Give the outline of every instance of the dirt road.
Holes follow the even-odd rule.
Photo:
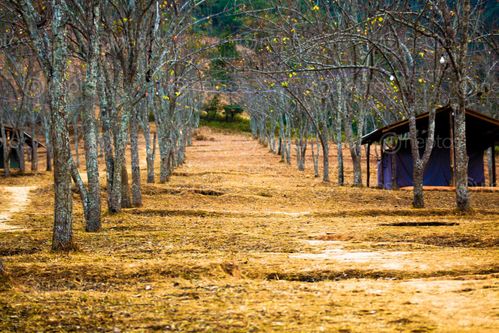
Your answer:
[[[202,331],[367,332],[493,332],[498,325],[497,313],[499,294],[499,252],[498,241],[499,199],[495,193],[473,193],[475,213],[465,216],[455,214],[453,193],[427,193],[427,210],[410,209],[411,196],[409,192],[333,186],[313,177],[310,162],[306,172],[302,173],[280,161],[248,136],[220,134],[204,129],[188,150],[186,164],[178,168],[166,184],[144,184],[144,207],[104,216],[102,232],[85,234],[81,219],[81,210],[76,203],[75,238],[80,251],[63,256],[49,252],[52,209],[49,195],[34,195],[27,211],[30,215],[15,221],[32,229],[12,237],[0,232],[0,250],[13,280],[23,288],[0,292],[0,330],[37,331],[41,330],[80,331]]]
[[[23,230],[23,228],[16,226],[8,224],[14,214],[21,212],[25,209],[29,202],[29,192],[35,187],[31,186],[4,186],[0,187],[0,191],[3,192],[3,198],[2,203],[0,207],[0,232],[4,232],[17,231]]]

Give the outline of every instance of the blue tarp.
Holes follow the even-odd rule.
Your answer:
[[[393,154],[383,154],[383,161],[378,161],[378,186],[387,189],[392,189],[392,158],[396,158],[396,179],[398,187],[413,186],[413,169],[412,156],[409,149],[401,149]],[[450,152],[450,148],[434,148],[424,173],[423,185],[428,186],[449,186],[451,183]],[[469,186],[482,186],[485,182],[483,157],[484,151],[469,152],[469,162],[468,166]]]

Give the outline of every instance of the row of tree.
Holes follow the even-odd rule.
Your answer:
[[[456,204],[461,211],[469,208],[465,127],[465,107],[472,104],[489,113],[496,110],[495,92],[497,51],[487,10],[493,1],[376,1],[356,0],[334,1],[273,0],[269,1],[199,0],[52,0],[48,1],[8,0],[0,3],[0,19],[3,23],[0,33],[0,84],[4,91],[0,121],[24,128],[42,129],[54,171],[55,193],[53,250],[72,249],[72,180],[77,184],[83,205],[87,232],[101,229],[101,190],[99,165],[104,163],[108,211],[115,214],[123,208],[142,205],[139,144],[139,134],[143,135],[146,147],[147,182],[154,182],[155,147],[159,146],[160,182],[166,182],[175,166],[183,162],[192,129],[198,125],[199,109],[203,102],[206,81],[215,94],[227,92],[243,98],[251,117],[251,128],[257,137],[290,164],[293,138],[300,169],[304,169],[307,150],[311,146],[315,172],[319,176],[319,154],[322,158],[323,181],[330,181],[329,145],[334,142],[338,151],[338,184],[345,184],[343,168],[343,143],[348,146],[354,168],[353,185],[362,186],[361,157],[361,136],[379,126],[400,119],[408,119],[414,166],[414,207],[424,206],[422,177],[433,148],[435,108],[449,103],[455,111],[456,167]],[[429,111],[430,123],[426,148],[422,152],[417,145],[416,115]],[[83,138],[87,183],[83,182],[79,170],[78,145],[80,133]],[[126,155],[130,150],[131,186],[128,179]],[[75,138],[70,145],[70,127]]]
[[[200,81],[200,57],[205,47],[200,41],[192,37],[192,29],[197,20],[193,14],[197,1],[181,1],[138,0],[130,1],[93,0],[55,0],[49,1],[10,0],[0,3],[0,18],[2,22],[0,57],[2,86],[6,88],[2,103],[1,122],[25,129],[31,122],[34,134],[37,128],[43,128],[48,152],[54,159],[46,164],[49,169],[53,164],[55,199],[52,250],[69,250],[73,248],[73,219],[72,180],[76,184],[83,205],[86,230],[93,233],[101,228],[101,201],[100,164],[105,164],[107,201],[108,212],[118,213],[123,207],[142,206],[139,144],[139,133],[143,134],[146,146],[147,181],[154,182],[155,146],[159,148],[160,171],[159,182],[166,182],[177,165],[182,164],[185,158],[185,147],[189,144],[192,130],[198,123],[198,109],[202,101],[195,87]],[[79,159],[73,148],[78,149],[78,127],[83,138],[87,182],[83,181],[78,169]],[[131,181],[128,180],[126,155],[130,150]],[[70,143],[70,131],[73,123],[74,145]],[[155,119],[152,129],[150,119]]]
[[[312,153],[316,175],[318,175],[318,151],[322,146],[323,180],[329,182],[329,145],[333,139],[337,146],[338,185],[344,185],[342,142],[346,140],[354,168],[353,185],[362,186],[361,159],[361,137],[381,125],[402,119],[409,119],[409,135],[413,159],[414,207],[424,207],[423,175],[434,145],[435,131],[435,111],[440,106],[451,105],[455,113],[455,164],[456,206],[461,210],[469,209],[465,108],[471,106],[489,114],[496,113],[497,50],[491,29],[484,20],[490,2],[452,1],[376,1],[348,0],[344,1],[277,1],[260,15],[256,30],[255,57],[246,69],[253,79],[248,84],[265,96],[256,100],[254,95],[247,94],[246,102],[250,107],[253,134],[289,162],[292,137],[295,141],[299,169],[303,170],[308,141],[312,139]],[[426,143],[422,150],[418,140],[417,115],[429,112],[429,123]]]

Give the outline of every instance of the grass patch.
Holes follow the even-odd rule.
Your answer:
[[[233,121],[225,121],[225,118],[221,118],[211,119],[204,118],[200,119],[200,126],[205,126],[218,131],[225,133],[251,133],[250,123],[249,119],[238,114]]]

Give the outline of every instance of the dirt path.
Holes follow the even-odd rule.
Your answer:
[[[36,187],[32,186],[7,186],[5,187],[1,187],[0,191],[6,192],[7,199],[3,201],[0,210],[0,232],[7,232],[27,230],[7,223],[12,217],[16,213],[23,211],[30,201],[29,196],[30,191]]]
[[[49,242],[53,213],[48,194],[33,196],[25,214],[16,214],[15,220],[31,229],[14,235],[0,232],[0,252],[13,280],[23,288],[0,293],[0,331],[38,331],[42,330],[95,331],[307,332],[496,332],[498,327],[499,271],[499,197],[494,193],[473,193],[474,215],[458,215],[453,212],[454,196],[449,192],[427,192],[427,210],[410,209],[411,193],[406,191],[389,191],[325,184],[313,176],[311,160],[307,161],[305,173],[296,170],[295,159],[290,167],[248,136],[216,133],[205,128],[187,151],[185,164],[177,168],[167,183],[146,184],[143,171],[143,207],[124,210],[121,214],[104,215],[102,232],[86,233],[76,204],[74,237],[79,249],[77,253],[61,256],[50,251]],[[5,207],[9,218],[29,200],[25,189],[23,194],[15,194],[21,203]],[[346,164],[346,177],[351,177],[351,165]],[[13,188],[7,194],[12,197],[19,188]],[[331,180],[337,179],[332,165]]]

